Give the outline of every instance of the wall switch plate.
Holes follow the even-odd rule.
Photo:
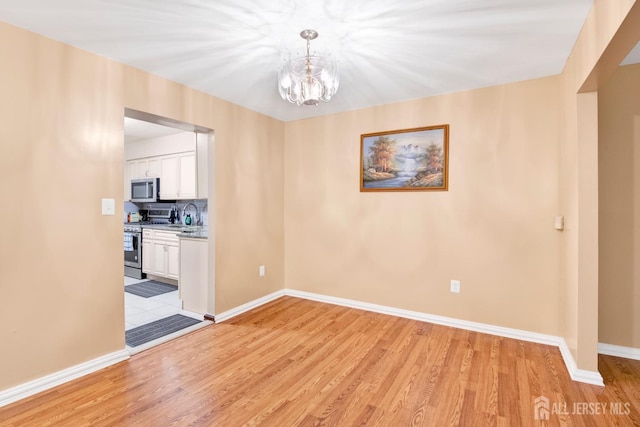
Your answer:
[[[562,216],[556,216],[555,219],[554,224],[554,228],[557,230],[563,230],[564,228],[564,217]]]
[[[458,280],[451,280],[450,285],[450,291],[453,293],[460,293],[461,287],[461,282]]]
[[[259,276],[265,276],[265,267],[266,266],[263,265],[259,266]]]
[[[115,215],[115,200],[113,199],[102,199],[102,215]]]

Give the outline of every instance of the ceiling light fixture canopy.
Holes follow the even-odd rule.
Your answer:
[[[310,41],[318,37],[318,33],[314,30],[309,29],[301,31],[300,36],[307,41],[306,55],[288,60],[278,69],[278,85],[280,94],[284,100],[300,105],[318,105],[320,101],[329,102],[337,91],[339,86],[338,68],[336,61],[329,57],[324,57],[310,54]]]

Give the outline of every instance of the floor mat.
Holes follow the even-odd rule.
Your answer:
[[[176,314],[129,330],[125,332],[126,340],[126,344],[131,347],[135,347],[140,345],[170,334],[179,330],[183,329],[201,322],[201,320],[179,314]]]
[[[179,290],[177,286],[155,281],[151,280],[125,286],[125,292],[127,292],[141,297],[148,298],[170,292]]]

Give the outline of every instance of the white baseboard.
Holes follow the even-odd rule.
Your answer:
[[[543,334],[515,329],[445,317],[369,303],[289,289],[285,289],[284,293],[289,296],[297,297],[337,305],[406,318],[488,334],[526,341],[554,346],[559,348],[567,369],[572,379],[576,381],[604,387],[603,379],[598,371],[589,371],[578,369],[571,353],[565,341],[562,337]]]
[[[561,341],[558,346],[563,357],[567,369],[571,377],[574,381],[600,386],[604,386],[603,378],[598,371],[591,371],[578,369],[574,359],[566,342],[562,337],[558,337]]]
[[[631,359],[636,360],[640,360],[640,349],[609,344],[603,343],[598,343],[598,352],[601,354],[619,357]]]
[[[5,406],[11,403],[72,380],[96,371],[127,359],[132,355],[148,347],[143,345],[138,348],[133,348],[131,352],[126,349],[103,356],[98,358],[31,381],[9,389],[0,391],[0,407]],[[216,322],[222,322],[285,295],[284,290],[281,290],[268,295],[227,311],[215,316]],[[206,321],[201,324],[195,325],[190,328],[194,330],[211,323],[212,322]],[[184,329],[168,337],[163,337],[167,340],[181,333],[184,333]]]
[[[215,319],[216,323],[220,323],[232,318],[243,313],[258,307],[285,295],[285,290],[280,290],[265,296],[249,302],[242,305],[221,313],[215,315]]]
[[[123,350],[108,354],[100,357],[37,379],[6,390],[0,391],[0,407],[5,406],[11,403],[70,381],[130,358],[128,350]]]
[[[578,369],[565,340],[561,337],[457,319],[379,305],[290,289],[284,289],[270,294],[214,316],[216,323],[220,323],[286,295],[311,300],[421,321],[515,339],[559,347],[560,351],[571,378],[576,381],[601,386],[605,385],[599,372]],[[127,359],[130,355],[127,350],[121,350],[84,363],[0,392],[0,407],[96,371]],[[640,349],[629,348],[605,344],[599,344],[598,349],[600,353],[640,360]]]

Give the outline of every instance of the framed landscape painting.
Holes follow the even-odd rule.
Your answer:
[[[360,192],[389,191],[446,191],[448,187],[448,156],[449,124],[392,131],[365,134],[361,134],[360,177]]]

